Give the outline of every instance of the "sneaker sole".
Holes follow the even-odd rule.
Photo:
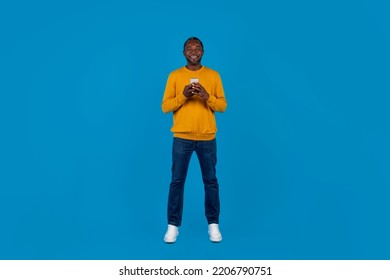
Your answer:
[[[168,244],[172,244],[176,242],[177,238],[177,236],[180,234],[178,233],[177,232],[176,238],[172,241],[166,240],[166,238],[164,238],[164,242]]]
[[[218,243],[222,241],[222,236],[221,238],[215,239],[209,238],[211,242],[216,243]]]

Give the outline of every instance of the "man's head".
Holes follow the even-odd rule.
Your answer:
[[[204,53],[203,44],[201,40],[196,37],[190,37],[185,41],[184,46],[183,53],[187,61],[188,66],[189,65],[194,66],[200,65],[201,60]]]

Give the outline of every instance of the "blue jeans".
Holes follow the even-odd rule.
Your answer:
[[[205,197],[205,213],[208,223],[219,223],[220,206],[219,193],[219,187],[216,175],[216,165],[217,161],[216,150],[216,141],[215,139],[208,141],[196,141],[179,138],[173,138],[172,159],[172,180],[170,185],[168,203],[168,224],[179,226],[181,225],[182,219],[184,191],[184,187],[190,160],[193,152],[196,152],[200,165],[204,185]]]

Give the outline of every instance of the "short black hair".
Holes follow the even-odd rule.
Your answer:
[[[187,39],[184,44],[183,49],[184,51],[186,46],[186,45],[189,41],[194,40],[198,41],[202,47],[203,51],[204,49],[203,44],[201,40],[199,38],[195,37],[191,37]]]

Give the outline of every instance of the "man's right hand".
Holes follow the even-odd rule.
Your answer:
[[[193,95],[193,90],[191,86],[191,84],[190,84],[188,85],[187,85],[184,87],[183,94],[186,98],[191,98],[194,94]]]

